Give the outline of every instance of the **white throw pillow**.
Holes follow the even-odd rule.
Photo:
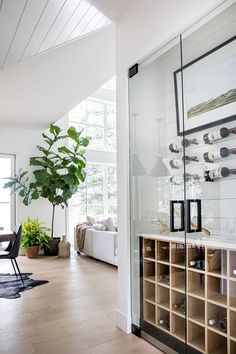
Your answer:
[[[95,218],[90,216],[87,216],[87,221],[88,223],[93,225],[95,222]]]
[[[107,227],[106,229],[106,225],[102,224],[98,223],[100,224],[95,224],[97,223],[93,224],[93,229],[95,230],[102,231],[106,231]]]
[[[106,219],[101,221],[102,224],[106,226],[107,231],[117,232],[116,231],[116,229],[112,218],[110,217],[109,217]]]

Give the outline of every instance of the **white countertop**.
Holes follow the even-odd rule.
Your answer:
[[[190,233],[186,234],[186,240],[183,232],[177,232],[173,233],[138,233],[137,236],[140,237],[151,239],[157,239],[163,241],[169,241],[174,242],[183,243],[186,241],[187,244],[194,244],[200,246],[204,246],[216,248],[227,249],[231,249],[236,250],[236,237],[225,237],[225,239],[221,236],[206,236],[205,234],[201,233]]]

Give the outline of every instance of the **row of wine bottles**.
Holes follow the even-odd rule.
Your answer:
[[[187,182],[195,180],[200,182],[207,181],[213,181],[216,179],[229,177],[231,175],[235,175],[236,173],[236,169],[230,169],[226,167],[217,167],[217,168],[203,172],[202,174],[188,174],[177,176],[171,176],[169,181],[173,184],[178,185],[183,184],[185,180]]]
[[[205,144],[213,144],[215,141],[228,137],[230,133],[236,134],[236,127],[234,128],[229,128],[223,127],[218,130],[214,132],[209,133],[205,133],[203,136],[203,141],[204,139]],[[192,139],[183,139],[180,141],[173,143],[169,145],[169,150],[172,152],[176,153],[180,152],[183,148],[183,147],[187,147],[191,145],[191,144],[195,144],[195,145],[199,144],[198,140],[196,138]]]
[[[221,331],[225,333],[227,332],[227,316],[226,312],[224,312],[208,320],[208,325],[212,327],[216,327]],[[161,318],[158,320],[158,324],[168,330],[170,329],[170,323],[169,318]],[[184,301],[182,301],[184,305],[174,304],[173,307],[174,310],[180,307],[181,306],[183,306],[184,309],[183,314],[187,313],[186,312],[185,299],[182,300]]]
[[[236,148],[228,149],[230,148],[225,147],[212,151],[203,153],[203,157],[205,161],[205,162],[212,163],[217,160],[223,158],[227,157],[231,154],[236,154]],[[195,162],[199,162],[199,160],[197,156],[185,156],[181,158],[183,159],[173,159],[169,161],[170,166],[174,169],[178,169],[181,167],[183,167],[185,161],[186,164],[192,161]]]

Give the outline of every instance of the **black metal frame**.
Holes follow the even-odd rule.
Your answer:
[[[218,120],[219,121],[214,121],[191,129],[180,132],[180,119],[183,119],[179,115],[178,91],[177,79],[177,75],[179,72],[183,72],[184,69],[190,66],[223,47],[235,40],[236,40],[236,35],[231,38],[225,41],[219,45],[210,50],[204,54],[185,65],[180,68],[173,73],[174,77],[175,102],[176,108],[176,115],[177,131],[177,135],[180,136],[187,135],[194,132],[199,131],[231,121],[235,120],[236,119],[236,115],[235,114]]]
[[[187,233],[200,232],[202,231],[202,226],[201,207],[201,199],[187,199],[186,202],[186,209],[187,218],[186,223],[187,229]],[[196,229],[192,229],[191,218],[191,204],[192,204],[195,203],[197,204],[197,227]]]
[[[184,201],[182,200],[170,200],[170,231],[173,232],[183,231],[185,230],[184,219]],[[180,210],[181,214],[180,216],[181,220],[181,224],[180,228],[175,228],[175,204],[180,204],[181,208]]]

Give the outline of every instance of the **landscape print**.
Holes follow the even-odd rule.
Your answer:
[[[186,134],[204,129],[209,126],[216,125],[225,120],[229,121],[236,118],[236,35],[232,38],[212,49],[208,52],[185,65],[182,70],[178,70],[174,73],[176,105],[177,134],[182,135],[184,130]],[[183,105],[179,104],[183,94]]]
[[[236,101],[236,88],[234,88],[219,96],[213,99],[208,100],[188,109],[187,112],[187,117],[188,119],[192,118],[201,114],[218,108]]]

